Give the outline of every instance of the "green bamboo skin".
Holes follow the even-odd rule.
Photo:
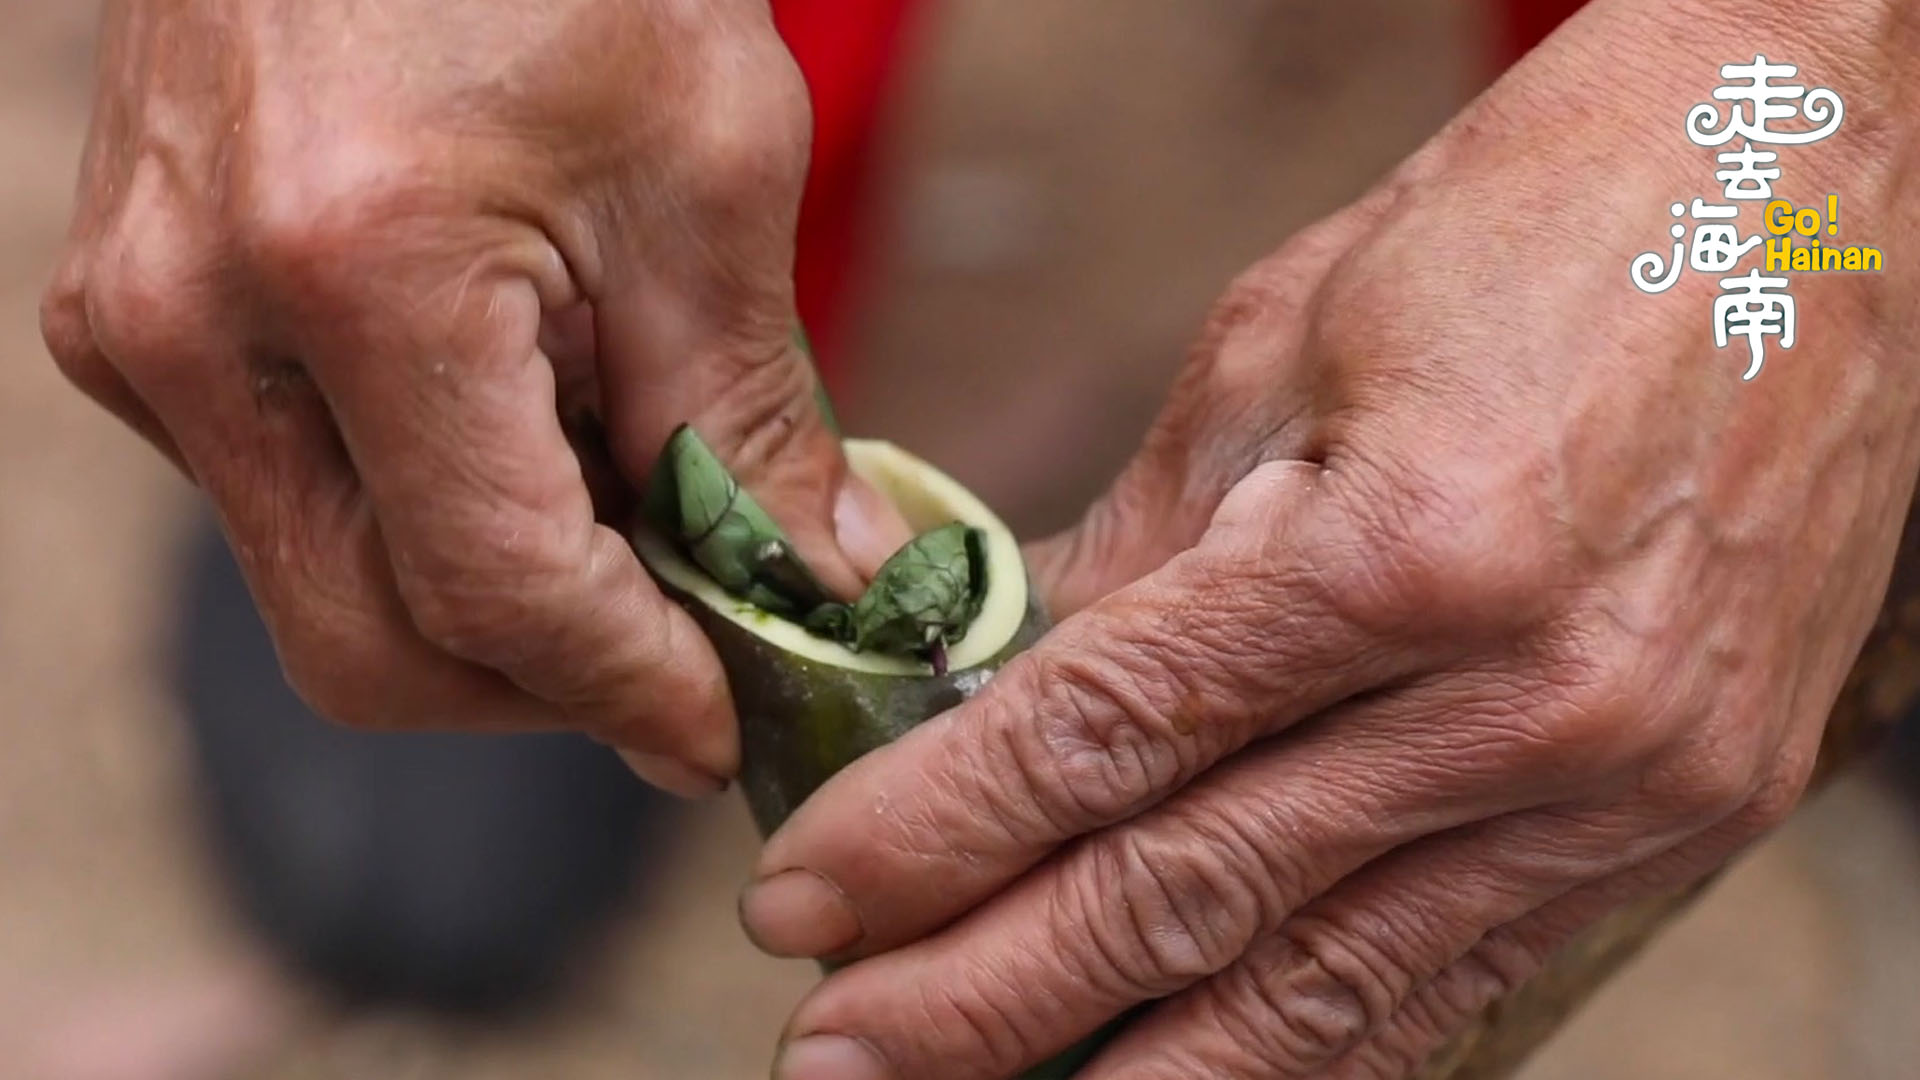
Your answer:
[[[667,592],[686,607],[708,635],[724,667],[741,727],[743,757],[740,784],[762,837],[770,836],[812,793],[840,769],[973,696],[1002,665],[1038,640],[1050,623],[1033,590],[1023,622],[1010,641],[987,661],[943,676],[897,676],[851,671],[796,656],[749,632],[687,594],[668,585]],[[1055,1058],[1022,1074],[1018,1080],[1069,1080],[1119,1028],[1116,1023]]]
[[[751,633],[678,590],[671,590],[709,637],[723,665],[741,727],[742,753],[741,786],[763,837],[771,834],[825,781],[858,758],[901,737],[911,729],[969,699],[1006,662],[1038,640],[1050,623],[1037,600],[1031,600],[1015,637],[985,662],[940,676],[900,676],[848,670],[793,654]]]
[[[769,836],[818,788],[847,765],[972,697],[1011,659],[1037,642],[1051,623],[1015,547],[1011,567],[995,561],[990,574],[1019,573],[1026,584],[1024,610],[1010,636],[987,657],[939,675],[926,671],[891,673],[860,670],[797,653],[764,634],[781,621],[726,597],[694,594],[663,571],[657,539],[639,533],[634,544],[665,593],[687,610],[706,634],[722,664],[741,729],[742,755],[741,787],[762,836]],[[1017,1080],[1069,1080],[1120,1027],[1118,1021],[1055,1058],[1022,1074]],[[914,469],[935,473],[897,450],[884,448]],[[1006,532],[997,520],[989,527]]]

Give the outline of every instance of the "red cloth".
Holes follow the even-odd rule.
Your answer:
[[[772,0],[776,22],[807,79],[816,115],[813,161],[801,212],[796,277],[799,312],[813,339],[823,376],[834,383],[845,319],[858,291],[857,269],[864,247],[863,201],[868,189],[876,135],[904,48],[908,18],[921,0]],[[1520,58],[1583,5],[1584,0],[1490,0],[1496,7],[1501,69]]]
[[[801,213],[795,274],[799,312],[813,342],[823,378],[835,384],[842,329],[857,291],[857,268],[864,249],[865,221],[861,212],[870,181],[876,137],[904,44],[907,17],[919,0],[773,0],[775,21],[807,79],[815,113],[813,159]]]
[[[1585,0],[1497,0],[1501,51],[1498,63],[1502,71],[1537,45],[1563,22],[1584,6]]]

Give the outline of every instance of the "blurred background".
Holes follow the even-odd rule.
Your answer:
[[[760,958],[737,931],[733,905],[755,842],[736,799],[676,810],[566,744],[514,744],[591,778],[599,825],[554,844],[515,813],[538,789],[488,782],[499,756],[480,751],[454,781],[421,766],[417,788],[466,781],[479,811],[446,827],[474,841],[402,870],[446,885],[415,918],[441,950],[383,969],[381,927],[277,897],[238,806],[264,805],[305,830],[313,856],[294,871],[361,880],[366,865],[327,863],[330,839],[405,812],[415,766],[445,748],[427,741],[390,754],[381,795],[270,765],[313,748],[265,713],[284,705],[187,484],[62,382],[40,346],[34,307],[62,234],[87,110],[93,5],[0,0],[0,404],[0,1078],[32,1080],[212,1080],[216,1078],[739,1078],[761,1076],[786,1010],[815,978],[810,966]],[[1209,302],[1237,271],[1364,188],[1447,119],[1489,69],[1491,29],[1467,0],[955,0],[920,19],[883,154],[878,272],[841,347],[841,410],[850,430],[893,438],[948,468],[1029,533],[1065,525],[1138,439]],[[1754,853],[1557,1038],[1526,1080],[1910,1080],[1920,1074],[1920,816],[1888,760],[1855,772]],[[460,921],[498,898],[462,892],[501,835],[520,845],[503,928],[564,923],[568,940],[521,942],[558,965],[472,947],[495,927]],[[589,873],[545,860],[557,850],[589,854]],[[263,950],[262,926],[299,947]],[[371,993],[391,974],[411,996]],[[325,971],[330,993],[290,972]],[[478,993],[442,992],[465,977]]]

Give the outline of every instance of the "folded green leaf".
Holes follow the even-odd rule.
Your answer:
[[[644,496],[642,509],[651,524],[672,540],[728,593],[773,614],[796,619],[831,599],[799,556],[782,529],[739,484],[724,464],[687,424],[674,430],[660,456]]]
[[[932,529],[906,544],[885,563],[860,599],[851,606],[831,599],[781,528],[740,485],[723,463],[689,426],[681,425],[668,440],[646,491],[642,509],[651,522],[727,593],[766,612],[799,623],[809,631],[861,651],[924,659],[943,671],[945,648],[961,640],[979,611],[987,586],[986,561],[981,532],[958,522]]]
[[[851,648],[893,654],[924,652],[936,644],[951,645],[961,640],[978,612],[986,591],[986,562],[980,531],[954,522],[920,535],[889,558],[853,609]]]

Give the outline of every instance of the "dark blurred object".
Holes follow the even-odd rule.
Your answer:
[[[223,538],[207,527],[193,541],[177,643],[177,677],[215,855],[245,914],[283,961],[349,1003],[397,1002],[454,1011],[497,1010],[533,1004],[553,987],[576,953],[625,904],[638,862],[658,848],[670,804],[634,778],[612,752],[581,737],[557,735],[496,737],[352,732],[311,714],[285,682],[270,640]]]
[[[1916,810],[1920,812],[1920,709],[1911,712],[1893,734],[1886,752],[1886,766],[1896,782],[1915,802]]]
[[[1499,33],[1497,64],[1502,71],[1530,51],[1585,5],[1586,0],[1497,0],[1497,25]]]

